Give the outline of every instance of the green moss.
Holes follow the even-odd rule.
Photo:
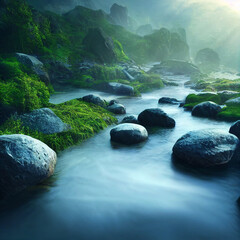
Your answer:
[[[109,125],[117,122],[113,115],[104,109],[93,104],[89,104],[78,100],[72,100],[65,103],[60,104],[56,105],[51,105],[51,109],[55,112],[57,116],[61,118],[63,121],[71,126],[71,130],[61,133],[47,135],[39,132],[30,130],[29,128],[23,127],[20,121],[17,121],[12,118],[8,120],[5,124],[0,127],[0,134],[23,134],[31,136],[45,143],[50,147],[56,151],[60,151],[68,147],[76,144],[92,136]]]
[[[121,62],[125,62],[129,61],[129,58],[128,57],[124,52],[123,48],[120,42],[116,40],[114,42],[114,51],[118,61]]]
[[[6,59],[0,60],[0,103],[3,105],[11,106],[15,108],[18,112],[24,112],[43,107],[47,105],[50,97],[49,90],[43,82],[41,82],[37,76],[33,74],[31,74],[31,70],[27,69],[23,66],[17,62],[16,58],[10,58]],[[28,74],[22,71],[24,70],[30,74]]]
[[[203,95],[191,94],[188,95],[185,101],[185,103],[184,107],[191,109],[192,108],[198,104],[207,101],[211,101],[216,103],[219,104],[221,103],[221,99],[219,95],[211,93],[203,93]]]
[[[231,107],[233,106],[229,107],[226,107],[222,109],[222,111],[218,114],[218,118],[222,120],[229,121],[235,121],[240,120],[240,111],[239,107],[233,107],[235,106]]]

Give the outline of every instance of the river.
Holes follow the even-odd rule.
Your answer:
[[[176,127],[172,129],[153,129],[149,131],[149,140],[144,143],[135,146],[127,147],[111,144],[109,133],[112,126],[80,144],[64,151],[59,155],[57,167],[54,175],[45,188],[27,190],[17,200],[13,200],[1,210],[0,219],[0,240],[6,240],[78,240],[177,240],[240,240],[240,211],[235,201],[240,195],[240,168],[232,164],[223,169],[207,170],[195,170],[175,163],[172,159],[172,147],[179,137],[191,130],[210,128],[218,128],[228,131],[231,123],[192,117],[191,113],[175,105],[158,105],[158,98],[163,97],[173,97],[181,100],[185,98],[187,94],[194,91],[184,87],[184,82],[189,80],[185,77],[173,76],[171,79],[180,83],[180,86],[171,86],[145,94],[140,98],[120,98],[120,102],[126,106],[127,114],[138,114],[145,108],[160,107],[167,113],[176,120]],[[95,91],[85,90],[71,90],[67,92],[53,95],[50,102],[57,103],[84,96]],[[109,100],[117,97],[98,92],[98,94]]]

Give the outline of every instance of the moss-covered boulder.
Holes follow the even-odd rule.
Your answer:
[[[221,102],[224,103],[228,100],[232,99],[233,98],[239,97],[240,95],[240,93],[236,91],[225,90],[223,91],[218,91],[217,93],[220,97],[221,98]]]
[[[20,63],[32,69],[39,77],[44,83],[49,84],[50,81],[49,76],[45,68],[44,67],[43,63],[34,56],[29,55],[21,53],[16,53],[16,56]]]
[[[189,109],[193,109],[192,108],[200,103],[209,101],[214,102],[214,103],[219,104],[221,103],[221,99],[220,97],[217,93],[211,92],[200,92],[202,93],[193,94],[189,94],[186,99],[184,107]]]
[[[195,61],[196,65],[202,70],[200,71],[206,72],[210,72],[219,70],[220,62],[220,58],[217,52],[216,53],[213,49],[207,48],[206,48],[199,51],[198,52],[196,56]]]
[[[229,100],[225,102],[226,105],[230,107],[240,107],[240,97],[236,98],[234,98]]]
[[[184,75],[190,75],[195,74],[200,72],[200,71],[197,66],[196,66],[191,63],[185,61],[173,60],[166,60],[168,61],[163,61],[161,64],[157,65],[154,66],[150,71],[150,73],[165,74]]]
[[[117,57],[114,51],[114,41],[108,36],[104,33],[102,29],[98,28],[91,28],[93,29],[89,29],[89,31],[85,38],[84,37],[83,43],[87,51],[92,54],[102,63],[112,63],[117,61]]]

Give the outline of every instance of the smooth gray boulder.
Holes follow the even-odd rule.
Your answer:
[[[26,188],[37,184],[43,181],[53,174],[57,159],[56,153],[45,144],[38,140],[28,136],[16,134],[17,135],[4,135],[0,136],[0,198],[4,198],[14,194]]]
[[[222,108],[217,104],[213,102],[209,101],[205,102],[204,102],[197,105],[193,108],[192,113],[193,116],[202,117],[212,118],[216,118],[218,113],[220,112]]]
[[[115,103],[107,107],[107,110],[115,114],[126,114],[126,110],[124,106],[121,104]]]
[[[44,67],[43,63],[36,58],[36,57],[29,55],[21,53],[16,53],[16,56],[19,62],[33,70],[39,77],[44,83],[49,84],[50,81],[49,76],[47,72],[44,68]]]
[[[69,125],[64,123],[51,109],[47,108],[43,108],[41,109],[37,109],[32,111],[32,112],[21,115],[17,117],[21,120],[24,126],[28,127],[33,130],[36,130],[45,134],[51,134],[58,133],[70,130],[71,128]]]
[[[158,103],[161,104],[171,104],[176,105],[180,104],[180,100],[179,102],[176,98],[163,97],[159,99]]]
[[[175,120],[168,116],[165,112],[158,108],[150,108],[152,109],[147,109],[140,113],[138,117],[138,120],[141,125],[146,126],[153,127],[157,127],[174,128],[175,126]]]
[[[96,85],[97,89],[114,94],[119,95],[130,96],[134,96],[134,88],[131,86],[124,84],[114,82],[111,82],[107,83],[103,83]]]
[[[233,134],[239,138],[240,140],[240,120],[238,121],[236,121],[230,128],[229,133]]]
[[[130,123],[139,124],[139,122],[136,116],[135,115],[132,115],[124,117],[121,123]]]
[[[121,124],[112,129],[110,133],[111,137],[111,141],[128,145],[135,144],[145,141],[148,137],[148,133],[146,129],[143,126],[135,124],[129,123],[124,123],[126,124]]]
[[[94,95],[91,94],[91,95],[84,96],[82,99],[84,101],[90,103],[92,103],[101,107],[106,107],[106,103],[105,100],[98,96]]]
[[[175,144],[173,148],[173,153],[175,157],[183,162],[193,166],[200,167],[210,167],[225,164],[229,162],[233,156],[239,142],[238,138],[231,134],[225,132],[221,130],[213,129],[204,130],[192,131],[186,134],[179,139]]]

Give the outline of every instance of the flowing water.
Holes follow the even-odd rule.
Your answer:
[[[111,127],[82,143],[63,152],[59,156],[55,174],[46,189],[35,189],[29,190],[22,194],[17,201],[12,201],[1,211],[0,220],[0,240],[16,239],[27,240],[60,240],[64,239],[97,240],[186,240],[240,240],[240,211],[235,201],[240,195],[240,166],[230,165],[223,169],[207,170],[194,170],[176,163],[172,159],[172,148],[177,139],[190,130],[210,128],[218,128],[228,131],[230,123],[192,117],[190,112],[173,105],[158,105],[158,99],[165,96],[177,98],[181,100],[185,98],[187,94],[193,91],[184,87],[183,83],[187,78],[174,76],[170,78],[181,83],[179,87],[167,87],[144,95],[140,98],[121,98],[120,102],[126,106],[128,114],[138,114],[145,108],[160,107],[176,120],[176,127],[172,129],[151,129],[148,141],[138,145],[127,147],[111,144],[109,134]],[[56,94],[50,100],[54,103],[59,103],[88,94],[87,90],[74,90],[67,93]],[[117,98],[108,94],[98,93],[107,99]]]

